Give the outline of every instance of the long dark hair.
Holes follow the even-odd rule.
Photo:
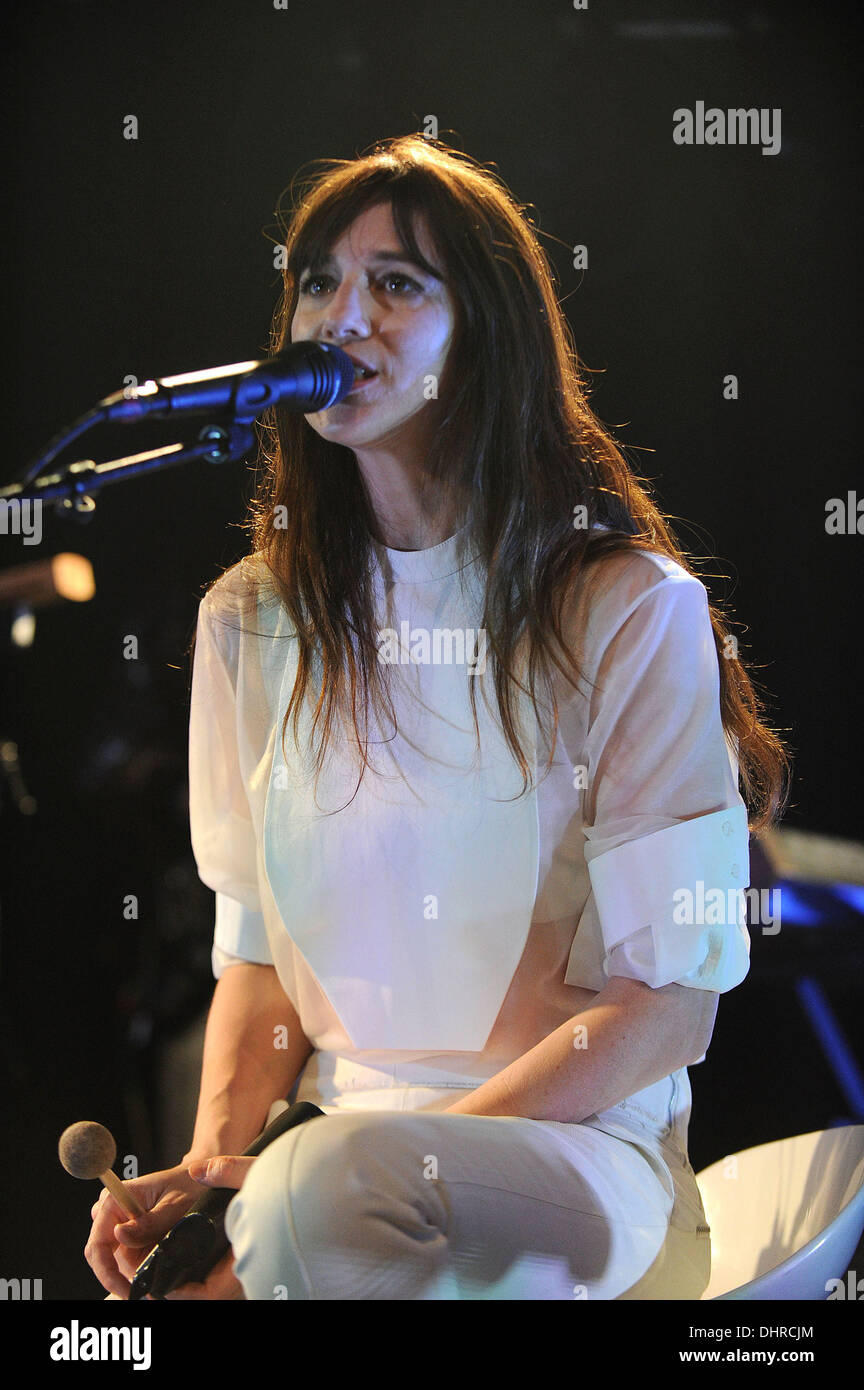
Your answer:
[[[515,687],[529,695],[539,722],[537,681],[543,682],[551,765],[559,720],[552,667],[575,683],[581,677],[577,654],[562,634],[562,611],[595,561],[615,551],[657,550],[696,574],[650,494],[588,404],[588,391],[569,327],[556,296],[554,276],[531,219],[493,171],[441,142],[412,134],[385,140],[357,159],[319,161],[315,172],[292,184],[293,204],[284,233],[284,286],[271,327],[271,352],[289,345],[301,274],[366,209],[388,204],[406,253],[421,266],[426,263],[416,239],[416,218],[425,220],[459,312],[439,395],[445,410],[426,463],[430,477],[467,503],[463,517],[485,569],[485,627],[501,727],[528,789],[532,773],[519,736]],[[316,775],[320,773],[336,721],[351,721],[361,756],[360,778],[368,764],[364,732],[370,701],[392,710],[378,648],[370,562],[373,515],[353,450],[322,439],[302,416],[274,409],[261,425],[261,467],[248,521],[253,553],[265,563],[299,645],[296,681],[282,725],[283,747],[293,710],[294,739],[306,694],[315,695]],[[721,610],[708,603],[719,658],[721,719],[739,758],[739,776],[752,830],[759,833],[778,819],[788,798],[789,759],[781,738],[764,723],[761,703]],[[479,739],[473,679],[470,700]],[[586,509],[575,527],[574,507]]]

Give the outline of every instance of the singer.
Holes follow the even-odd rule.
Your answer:
[[[357,160],[329,161],[302,185],[287,227],[284,290],[273,322],[272,352],[304,339],[341,347],[354,361],[358,379],[340,403],[306,416],[274,405],[262,425],[263,468],[250,520],[250,554],[211,586],[199,606],[190,720],[190,825],[199,875],[216,893],[214,976],[197,1118],[190,1149],[177,1166],[127,1184],[148,1214],[129,1221],[108,1194],[96,1204],[87,1255],[103,1286],[121,1299],[143,1254],[189,1209],[204,1183],[238,1188],[225,1219],[232,1249],[203,1284],[187,1284],[170,1297],[262,1300],[697,1299],[709,1280],[710,1239],[687,1149],[691,1066],[705,1058],[720,996],[746,978],[750,945],[738,891],[749,883],[749,836],[776,821],[784,802],[789,757],[765,716],[728,628],[654,502],[592,410],[550,266],[529,216],[494,172],[440,142],[413,135],[385,141]],[[276,1098],[291,1095],[326,1112],[277,1138],[259,1157],[239,1159]],[[723,920],[683,922],[675,904],[700,881],[735,905]],[[486,633],[484,672],[428,656],[448,648],[435,634]],[[379,662],[381,632],[430,633],[406,661]]]

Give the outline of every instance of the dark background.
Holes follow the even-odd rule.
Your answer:
[[[138,380],[262,355],[280,282],[273,265],[274,208],[295,173],[315,158],[355,156],[377,138],[421,129],[431,113],[442,137],[497,169],[518,198],[534,205],[584,363],[595,372],[594,408],[622,439],[692,555],[709,557],[710,594],[741,622],[742,653],[771,695],[770,718],[793,745],[796,778],[785,825],[851,839],[861,836],[860,619],[862,537],[825,534],[825,503],[861,485],[857,408],[860,373],[859,35],[853,7],[697,0],[513,3],[305,3],[109,4],[66,1],[15,6],[9,26],[4,95],[7,194],[5,436],[0,483],[12,480],[56,431],[133,374]],[[44,1298],[102,1296],[81,1255],[97,1185],[78,1184],[58,1168],[55,1142],[64,1126],[84,1116],[105,1122],[144,1171],[176,1161],[163,1120],[165,1048],[199,1018],[208,1001],[212,895],[197,882],[186,821],[187,650],[203,585],[241,553],[249,467],[195,465],[105,490],[87,527],[46,517],[41,547],[0,536],[2,567],[72,549],[91,558],[98,588],[94,601],[40,613],[33,647],[13,650],[3,615],[0,735],[14,739],[38,815],[22,817],[3,793],[1,1101],[21,1140],[4,1148],[3,1274],[44,1278]],[[753,969],[746,985],[723,998],[709,1060],[692,1071],[691,1161],[696,1169],[743,1147],[857,1118],[802,1011],[795,980],[818,977],[861,1064],[860,914],[837,923],[753,938]],[[782,150],[674,145],[671,112],[702,100],[709,106],[782,108]],[[169,440],[130,430],[93,437],[85,453],[104,458]],[[588,245],[588,271],[573,270],[570,246]],[[123,896],[139,895],[139,921],[123,920]],[[723,400],[723,377],[738,375],[740,399]],[[125,635],[138,636],[140,660],[123,660]],[[139,139],[122,138],[126,115],[138,116]]]

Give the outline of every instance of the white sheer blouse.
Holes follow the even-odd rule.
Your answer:
[[[469,658],[482,652],[482,575],[466,527],[433,549],[402,553],[373,542],[373,575],[381,629],[398,636],[402,659],[389,667],[397,728],[371,718],[370,761],[359,788],[353,731],[339,732],[314,793],[308,705],[301,718],[298,750],[290,725],[282,748],[282,722],[296,674],[296,643],[261,562],[254,556],[223,576],[200,603],[190,716],[190,818],[193,849],[201,878],[217,894],[213,965],[217,977],[235,961],[272,963],[313,1047],[352,1065],[355,1077],[397,1061],[404,1084],[475,1086],[544,1038],[612,976],[725,992],[743,981],[750,963],[743,890],[749,882],[748,827],[734,752],[720,724],[718,659],[703,584],[662,554],[626,552],[593,564],[565,619],[584,674],[578,690],[556,677],[560,721],[552,769],[543,777],[547,752],[528,701],[520,699],[523,741],[537,784],[527,795],[497,720],[490,662],[469,675]],[[481,735],[479,757],[468,696],[474,681]]]

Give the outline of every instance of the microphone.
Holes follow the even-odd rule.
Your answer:
[[[271,406],[279,405],[291,411],[307,414],[323,410],[340,401],[350,391],[355,379],[355,364],[347,353],[332,345],[303,340],[292,344],[271,358],[156,379],[112,394],[98,404],[107,421],[134,422],[147,417],[166,418],[188,413],[229,413],[236,421],[250,421]]]

